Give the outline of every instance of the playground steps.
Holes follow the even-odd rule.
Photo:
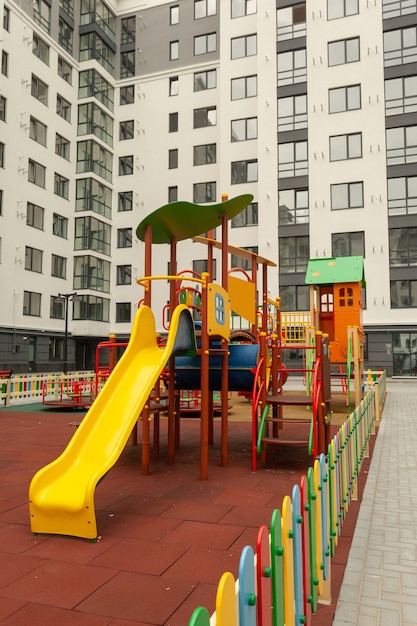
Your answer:
[[[311,395],[300,394],[296,395],[268,395],[266,399],[267,403],[273,406],[311,406],[313,401]]]
[[[308,445],[308,437],[303,436],[295,438],[293,430],[290,437],[284,438],[278,434],[283,428],[284,424],[291,425],[296,425],[300,424],[307,425],[311,424],[311,415],[307,417],[267,417],[265,421],[266,425],[272,425],[272,436],[267,428],[267,435],[261,438],[264,451],[264,460],[266,460],[266,451],[267,445]],[[312,396],[303,394],[281,395],[268,395],[266,399],[267,403],[273,407],[307,407],[312,405]]]

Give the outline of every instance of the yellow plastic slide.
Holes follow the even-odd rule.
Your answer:
[[[29,501],[31,528],[34,533],[51,533],[75,536],[93,539],[97,537],[97,528],[94,503],[95,488],[99,481],[117,461],[143,408],[156,381],[171,355],[196,349],[192,318],[186,305],[180,305],[174,310],[166,345],[162,348],[158,347],[153,312],[148,306],[141,306],[137,311],[128,346],[64,451],[57,459],[37,472],[32,480],[29,491]]]

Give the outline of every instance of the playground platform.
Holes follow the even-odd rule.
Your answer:
[[[251,472],[250,404],[233,396],[229,425],[229,464],[226,468],[219,467],[219,421],[215,419],[215,444],[210,447],[209,480],[199,481],[199,419],[181,419],[181,446],[176,452],[174,465],[167,465],[164,449],[164,431],[161,423],[161,456],[151,462],[151,476],[140,476],[140,448],[127,445],[118,461],[96,490],[96,509],[100,540],[94,544],[84,539],[54,535],[31,535],[27,501],[29,482],[36,471],[61,453],[83,413],[56,411],[44,407],[0,409],[0,624],[16,625],[60,624],[102,626],[186,626],[195,607],[204,606],[214,612],[218,580],[225,570],[236,574],[242,547],[255,544],[259,526],[270,522],[272,512],[312,464],[304,446],[284,446],[269,455],[268,467]],[[320,605],[312,620],[315,626],[351,624],[383,625],[415,624],[417,576],[416,535],[417,468],[414,453],[417,435],[414,422],[417,402],[417,387],[414,382],[389,382],[387,400],[378,436],[372,440],[373,456],[365,461],[359,480],[359,502],[352,502],[332,565],[332,605]]]

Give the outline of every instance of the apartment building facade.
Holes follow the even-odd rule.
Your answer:
[[[1,0],[2,34],[0,88],[0,273],[3,297],[0,302],[0,367],[23,371],[61,371],[64,360],[69,368],[93,368],[95,345],[111,333],[127,338],[136,307],[143,294],[135,279],[143,274],[143,245],[134,235],[140,221],[159,206],[178,199],[202,203],[219,201],[222,194],[252,193],[255,201],[230,224],[230,243],[250,249],[277,262],[277,270],[269,274],[270,298],[280,294],[284,310],[308,310],[308,289],[304,282],[308,258],[364,255],[366,284],[365,297],[366,365],[385,368],[393,375],[416,375],[417,331],[417,0],[148,0],[59,0]],[[205,250],[197,244],[179,245],[179,268],[204,270]],[[163,330],[162,310],[169,293],[162,282],[154,292],[158,329]],[[169,250],[161,245],[154,257],[154,274],[168,274]]]

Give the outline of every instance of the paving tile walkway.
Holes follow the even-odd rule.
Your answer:
[[[417,621],[417,380],[406,381],[389,381],[385,408],[374,450],[336,610],[333,626],[355,625],[360,626],[416,626]]]

